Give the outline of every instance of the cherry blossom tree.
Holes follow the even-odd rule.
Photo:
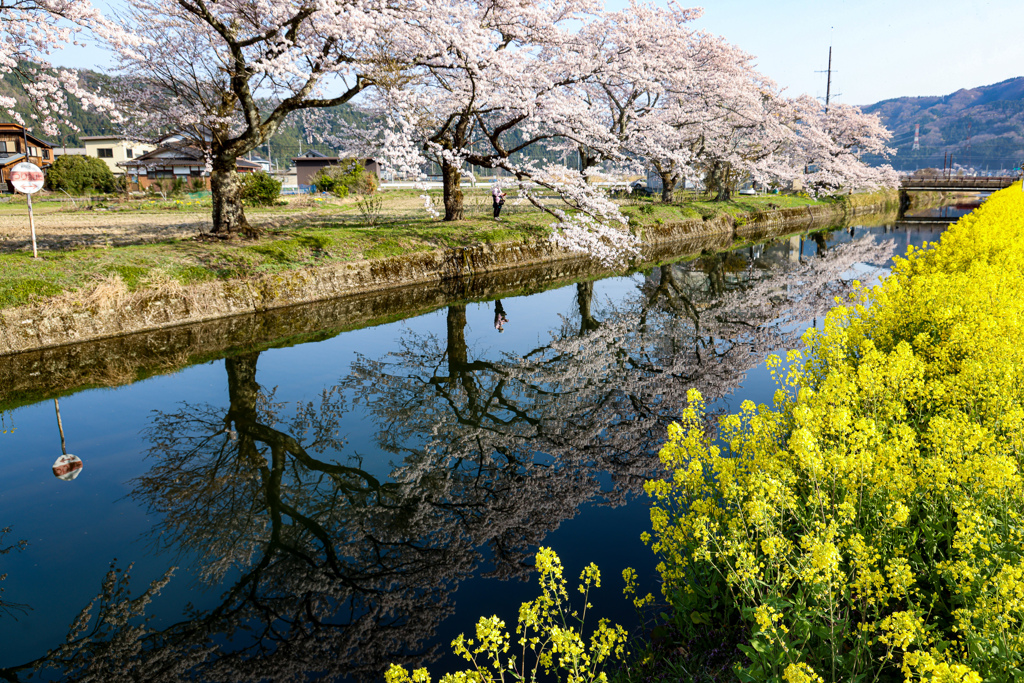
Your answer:
[[[872,167],[860,160],[864,154],[884,158],[895,151],[885,146],[892,135],[881,123],[877,114],[866,114],[856,107],[844,104],[833,104],[827,108],[809,96],[794,99],[793,106],[800,120],[797,158],[803,161],[805,185],[817,194],[833,193],[841,189],[857,190],[896,186],[899,178],[890,165]]]
[[[584,40],[591,42],[605,57],[607,65],[584,85],[589,106],[600,112],[611,134],[619,141],[625,154],[643,161],[643,168],[653,167],[663,179],[663,198],[670,199],[673,187],[691,168],[692,154],[685,132],[688,126],[694,127],[708,114],[711,89],[702,80],[720,69],[711,54],[715,38],[691,30],[686,24],[701,15],[700,9],[683,9],[671,3],[667,9],[632,1],[627,10],[602,16],[601,20],[584,28]],[[587,168],[601,161],[600,154],[585,146],[579,146],[578,152],[582,167]],[[701,104],[686,112],[695,101]]]
[[[884,169],[872,169],[858,159],[863,153],[884,154],[888,134],[876,118],[863,115],[856,108],[840,105],[827,111],[810,97],[788,98],[772,81],[753,68],[753,57],[717,36],[690,29],[686,24],[700,12],[670,5],[667,9],[632,1],[627,11],[608,14],[582,30],[590,41],[611,57],[608,67],[587,83],[590,105],[607,111],[606,119],[612,133],[621,141],[625,153],[640,159],[660,176],[663,201],[670,201],[675,187],[685,178],[702,179],[718,200],[727,199],[739,182],[782,183],[802,178],[817,192],[834,191],[840,187],[858,189],[892,185],[893,175]],[[597,160],[585,150],[579,151],[586,165]]]
[[[627,221],[602,188],[595,187],[580,170],[527,158],[525,152],[539,145],[575,144],[601,150],[604,159],[624,161],[617,141],[582,95],[585,81],[606,66],[606,58],[578,30],[578,24],[588,22],[599,5],[588,0],[552,0],[531,4],[449,1],[431,5],[439,20],[421,24],[424,42],[437,46],[438,52],[423,59],[387,87],[376,87],[374,113],[386,124],[371,141],[361,134],[351,141],[336,141],[337,146],[377,157],[388,167],[405,171],[431,161],[440,166],[443,182],[444,220],[455,221],[464,217],[461,177],[467,164],[505,170],[504,185],[515,187],[523,199],[554,217],[555,241],[562,246],[586,252],[610,263],[635,251],[636,239],[626,230]],[[547,190],[561,199],[555,204],[541,200],[538,192]]]
[[[411,25],[422,17],[418,3],[399,4],[383,0],[364,2],[349,0],[298,4],[273,0],[250,0],[228,3],[205,0],[142,0],[133,3],[123,20],[131,43],[118,34],[104,36],[118,57],[118,85],[112,95],[136,135],[174,133],[178,143],[196,147],[206,153],[213,197],[213,233],[226,236],[258,233],[247,223],[241,201],[241,187],[235,171],[236,159],[267,141],[290,113],[345,104],[371,84],[384,82],[393,77],[401,60],[414,59],[423,34]]]
[[[435,4],[438,14],[447,18],[446,23],[424,24],[425,38],[438,46],[439,52],[422,61],[409,79],[398,83],[401,89],[381,93],[385,117],[400,123],[426,158],[440,166],[444,185],[444,219],[450,221],[463,219],[461,176],[466,163],[487,167],[510,166],[514,157],[531,146],[570,132],[565,123],[589,125],[589,110],[574,97],[571,88],[595,68],[588,46],[580,43],[575,26],[599,8],[592,0],[548,0],[536,3],[499,3],[475,0],[451,0]],[[574,133],[586,136],[586,129]]]

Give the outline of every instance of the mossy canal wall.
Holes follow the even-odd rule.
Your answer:
[[[0,356],[11,356],[0,363],[0,386],[9,386],[13,374],[29,370],[36,375],[74,364],[72,352],[67,361],[28,368],[13,360],[17,354],[158,331],[215,320],[254,315],[289,308],[288,319],[304,320],[305,330],[349,324],[332,315],[333,323],[296,313],[298,305],[344,299],[340,307],[372,312],[375,303],[348,299],[374,293],[374,301],[388,301],[379,294],[419,286],[427,300],[401,295],[414,307],[438,306],[467,282],[507,271],[512,275],[496,279],[509,288],[523,287],[524,280],[512,271],[522,270],[536,288],[549,281],[585,278],[608,272],[594,260],[556,247],[548,241],[530,241],[446,249],[232,280],[207,282],[185,288],[172,282],[165,286],[131,292],[117,282],[106,282],[90,292],[73,293],[24,307],[0,310]],[[717,216],[642,227],[642,255],[634,267],[705,250],[727,249],[737,241],[756,241],[786,233],[818,229],[847,222],[860,215],[896,210],[899,200],[896,192],[849,196],[840,202],[734,216],[723,213]],[[230,332],[224,340],[230,345],[255,343],[256,337],[266,340],[266,334],[244,333],[240,339]],[[111,349],[108,357],[130,355],[129,349]],[[246,329],[273,329],[274,323],[259,323]],[[365,313],[346,320],[371,319],[374,314]],[[154,341],[170,351],[177,343]],[[547,266],[540,276],[537,266]]]

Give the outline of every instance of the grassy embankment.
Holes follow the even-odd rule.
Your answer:
[[[251,222],[265,226],[266,236],[255,241],[241,239],[229,241],[185,239],[118,247],[41,250],[38,261],[26,252],[0,253],[0,308],[18,306],[38,299],[91,287],[104,277],[120,277],[131,291],[170,279],[186,285],[212,279],[228,279],[328,264],[380,258],[439,248],[543,238],[549,234],[550,217],[524,202],[507,204],[499,224],[490,219],[490,201],[485,189],[466,191],[466,220],[449,224],[424,213],[418,190],[385,191],[379,215],[372,226],[356,200],[294,198],[284,206],[246,210]],[[797,196],[740,197],[727,204],[693,200],[676,205],[635,198],[623,201],[623,210],[636,225],[658,224],[723,213],[737,214],[821,203]],[[77,215],[96,223],[98,214],[113,221],[125,216],[180,214],[183,221],[209,219],[209,201],[145,201],[122,204],[113,202],[90,209],[69,209],[69,204],[36,203],[37,226],[45,227],[48,216],[59,216],[64,222]],[[21,215],[25,210],[24,203],[0,203],[0,217]],[[439,192],[431,192],[435,205],[440,203]]]

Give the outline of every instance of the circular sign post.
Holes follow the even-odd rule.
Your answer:
[[[83,463],[78,456],[71,454],[64,454],[57,459],[52,466],[52,470],[55,477],[63,481],[71,481],[78,477],[83,467]]]
[[[31,195],[43,187],[44,175],[40,168],[31,163],[23,162],[15,165],[10,171],[10,180],[16,191],[26,194],[29,212],[33,251],[33,258],[38,258]]]
[[[59,403],[58,399],[54,399],[57,421],[60,435],[62,454],[53,464],[52,469],[54,476],[64,481],[70,481],[75,479],[81,472],[83,465],[82,461],[78,456],[67,453],[65,439],[59,407]]]

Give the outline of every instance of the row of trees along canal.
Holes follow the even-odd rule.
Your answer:
[[[377,678],[390,661],[413,665],[434,655],[427,645],[438,624],[450,613],[457,584],[476,573],[486,550],[495,575],[509,578],[529,571],[530,554],[550,531],[588,502],[622,503],[659,471],[657,455],[667,425],[685,410],[687,389],[697,387],[711,402],[732,392],[766,355],[793,347],[802,322],[821,317],[850,286],[841,276],[888,260],[893,244],[861,239],[825,251],[825,239],[818,235],[818,257],[802,258],[799,243],[772,248],[755,261],[745,250],[656,268],[619,302],[597,304],[592,281],[576,285],[575,308],[546,343],[524,354],[478,359],[466,343],[466,305],[448,306],[444,336],[407,334],[400,351],[382,358],[357,357],[348,374],[311,401],[286,406],[256,380],[260,353],[236,354],[225,359],[228,406],[183,403],[177,410],[156,412],[145,432],[153,465],[149,473],[129,482],[130,496],[158,518],[151,537],[154,547],[173,556],[196,558],[191,573],[208,586],[224,583],[220,604],[187,612],[184,620],[155,632],[139,619],[169,576],[132,600],[128,572],[111,572],[99,598],[82,612],[65,641],[39,660],[0,669],[0,676],[15,682],[40,669],[63,680],[238,680],[292,680],[314,674]],[[397,456],[385,481],[366,471],[344,442],[345,418],[356,401],[375,422],[379,446]]]
[[[299,4],[276,0],[219,3],[206,0],[140,0],[115,19],[102,17],[86,0],[64,0],[53,5],[33,0],[22,11],[34,14],[50,43],[69,39],[67,18],[113,52],[116,64],[102,95],[90,94],[45,68],[26,75],[33,94],[42,102],[44,130],[58,120],[63,103],[61,83],[93,105],[104,108],[126,136],[145,138],[172,131],[206,152],[212,181],[214,233],[256,233],[246,222],[234,160],[264,144],[288,116],[305,116],[308,128],[349,154],[375,157],[395,171],[417,172],[428,159],[443,169],[445,221],[464,217],[460,178],[466,164],[505,170],[537,207],[553,215],[563,246],[596,253],[625,247],[623,215],[588,178],[599,166],[604,172],[657,170],[667,199],[681,180],[701,178],[723,200],[742,179],[779,183],[799,179],[816,193],[888,185],[896,179],[890,168],[870,168],[859,161],[860,154],[884,154],[889,135],[876,118],[844,104],[826,108],[809,96],[790,98],[752,65],[752,57],[724,40],[688,27],[701,11],[633,2],[622,12],[605,12],[595,1],[557,0],[526,4],[468,0]],[[336,123],[324,111],[359,97],[376,122],[367,130]],[[579,162],[574,168],[523,157],[524,150],[538,145]],[[16,56],[37,59],[50,44],[19,45],[7,35]],[[536,188],[556,192],[564,201],[550,206],[537,199]]]

